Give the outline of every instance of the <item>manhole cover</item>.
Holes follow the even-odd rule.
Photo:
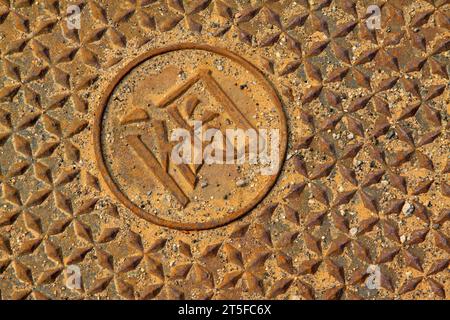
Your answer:
[[[450,229],[449,86],[450,42],[448,1],[413,0],[126,0],[56,1],[0,0],[0,299],[448,299],[450,291],[449,271]]]
[[[287,130],[283,111],[276,93],[260,72],[247,61],[228,51],[207,46],[186,44],[151,51],[139,57],[123,69],[107,90],[97,117],[94,131],[97,157],[101,171],[112,191],[120,201],[141,217],[165,226],[183,229],[202,229],[220,226],[235,219],[249,211],[264,197],[276,180],[284,158]]]

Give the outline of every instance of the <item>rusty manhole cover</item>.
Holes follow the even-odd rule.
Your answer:
[[[1,0],[0,5],[0,299],[448,299],[450,292],[450,157],[449,122],[450,3],[444,0],[147,0],[134,1],[102,0],[57,1]],[[226,132],[246,132],[243,145],[231,144],[229,162],[219,163],[229,140]],[[254,151],[251,137],[266,137],[261,143],[268,155]]]
[[[232,221],[249,211],[260,202],[274,184],[282,165],[286,147],[287,128],[284,113],[276,93],[270,84],[258,70],[248,62],[227,50],[201,45],[187,44],[153,50],[140,56],[123,69],[109,87],[98,111],[94,132],[97,156],[101,171],[110,188],[120,201],[139,216],[161,225],[182,229],[196,230],[216,227]],[[192,154],[186,163],[178,163],[172,159],[172,151],[177,145],[171,139],[176,129],[186,130],[193,135],[190,143]],[[255,138],[267,142],[267,154],[272,162],[264,165],[260,159],[249,164],[250,133],[256,134]],[[244,136],[245,141],[236,136],[226,136],[231,131]],[[258,143],[256,147],[262,150],[266,144]],[[212,135],[208,137],[208,128],[213,128]],[[227,155],[230,146],[235,154]],[[207,152],[218,143],[217,150]],[[272,149],[271,137],[276,145]],[[258,133],[265,133],[266,140]],[[242,149],[242,158],[237,157]]]

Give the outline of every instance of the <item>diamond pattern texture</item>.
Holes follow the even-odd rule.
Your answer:
[[[450,2],[446,0],[374,0],[381,9],[381,29],[371,30],[366,26],[368,1],[342,0],[198,0],[57,1],[0,0],[0,299],[353,299],[448,299],[450,292],[450,182],[449,97]],[[216,229],[187,233],[158,226],[138,218],[111,196],[98,173],[91,141],[93,120],[99,97],[122,66],[144,51],[180,42],[192,42],[227,48],[255,63],[272,83],[282,98],[290,129],[288,155],[276,186],[258,207],[238,221]],[[83,276],[80,290],[66,288],[67,266],[78,265]],[[67,28],[67,8],[75,2],[81,9],[81,30]],[[371,264],[380,267],[379,288],[371,291],[365,284]]]

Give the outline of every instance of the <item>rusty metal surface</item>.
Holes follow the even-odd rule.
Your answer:
[[[200,0],[67,1],[0,0],[0,299],[448,299],[450,292],[450,192],[449,93],[450,5],[448,0],[390,1],[317,0],[276,1]],[[268,177],[256,175],[247,166],[219,169],[178,167],[184,180],[167,178],[165,127],[158,117],[163,113],[178,125],[189,118],[205,120],[209,126],[221,126],[223,116],[245,128],[263,125],[282,130],[280,174]],[[374,4],[381,9],[381,27],[373,30],[367,27],[367,6]],[[68,28],[69,5],[80,7],[80,28]],[[68,288],[69,269],[75,266],[81,273],[81,288]],[[155,154],[144,134],[155,138]],[[369,287],[367,280],[376,276],[376,288]]]
[[[236,165],[217,164],[213,166],[199,165],[192,169],[185,165],[176,166],[180,174],[164,174],[169,164],[169,154],[172,148],[169,144],[169,122],[175,128],[180,127],[193,132],[188,120],[197,120],[210,127],[218,128],[227,121],[244,130],[254,128],[254,119],[267,130],[271,126],[281,132],[281,148],[278,162],[282,163],[285,155],[287,133],[286,120],[281,103],[271,85],[250,63],[226,50],[192,44],[181,44],[145,53],[121,71],[106,93],[101,103],[103,110],[98,110],[94,131],[97,161],[101,172],[115,196],[131,210],[143,218],[160,225],[183,230],[199,230],[217,227],[235,220],[256,206],[270,190],[279,175],[275,174],[265,177],[256,171],[260,168]],[[160,155],[164,153],[164,164],[160,165],[157,158],[142,140],[150,131]],[[243,94],[239,92],[238,83],[254,83],[255,88]],[[238,188],[234,182],[238,177],[247,177],[245,186]],[[220,62],[220,71],[212,71],[211,66]],[[174,196],[176,202],[169,199],[161,204],[160,198]],[[130,154],[130,147],[138,151],[138,159]],[[222,88],[215,78],[220,78],[226,88]],[[198,82],[203,82],[205,87],[194,88]],[[161,189],[155,188],[155,174]],[[170,61],[179,61],[175,69]],[[183,78],[176,83],[181,73]],[[249,71],[252,77],[246,76]]]

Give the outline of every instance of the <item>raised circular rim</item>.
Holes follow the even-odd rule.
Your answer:
[[[96,110],[93,131],[93,138],[94,148],[97,165],[102,176],[107,185],[116,198],[136,215],[148,221],[161,226],[179,230],[192,231],[211,229],[226,225],[241,217],[256,207],[266,196],[273,187],[279,176],[285,160],[287,145],[287,123],[285,114],[280,100],[277,93],[272,85],[258,69],[253,64],[236,54],[223,48],[219,48],[201,44],[189,43],[185,43],[153,49],[138,56],[130,62],[123,68],[119,72],[110,83],[104,93]],[[187,223],[172,221],[160,218],[149,213],[143,210],[137,206],[122,193],[114,181],[105,163],[102,151],[102,144],[101,139],[103,115],[112,93],[121,80],[133,69],[143,62],[158,55],[174,51],[188,50],[190,49],[208,51],[224,56],[239,64],[254,75],[261,83],[266,92],[271,96],[280,116],[281,127],[280,144],[280,165],[277,174],[273,175],[266,185],[253,200],[250,201],[248,205],[225,217],[205,222],[193,223]]]

